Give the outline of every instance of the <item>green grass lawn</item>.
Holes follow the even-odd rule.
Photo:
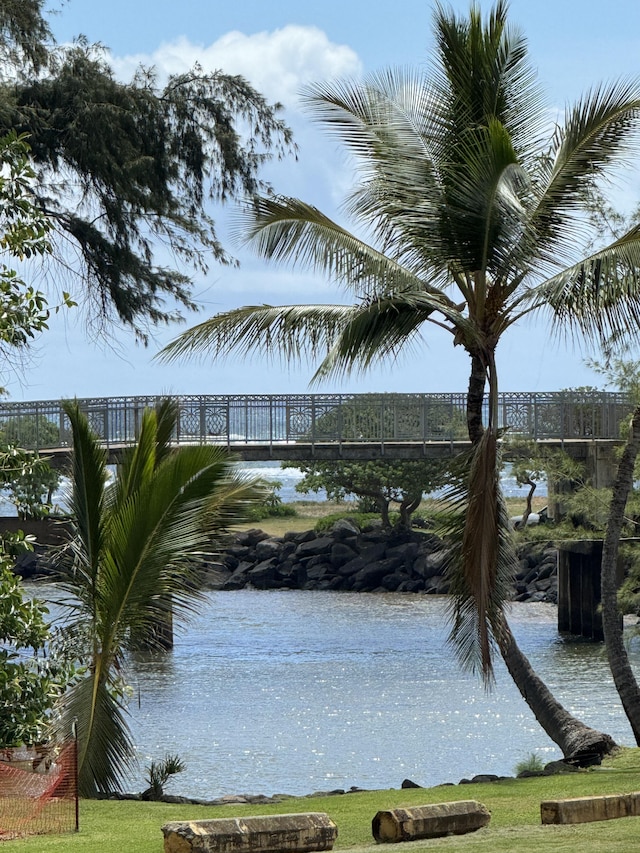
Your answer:
[[[640,819],[632,818],[562,827],[540,825],[540,801],[600,794],[626,793],[640,790],[640,749],[624,750],[598,768],[560,776],[501,781],[482,785],[442,786],[426,789],[386,790],[317,798],[292,798],[276,805],[256,806],[187,806],[152,803],[101,801],[81,801],[80,832],[72,835],[38,837],[6,842],[7,853],[46,853],[50,851],[93,853],[163,853],[162,825],[168,821],[276,813],[317,811],[328,813],[338,826],[339,834],[335,849],[376,847],[371,834],[371,821],[378,810],[457,800],[476,799],[488,807],[492,814],[490,826],[469,835],[408,843],[401,848],[413,851],[486,851],[492,853],[553,851],[557,853],[624,853],[637,848],[640,831]]]

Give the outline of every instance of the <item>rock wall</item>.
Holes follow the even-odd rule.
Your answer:
[[[421,531],[390,533],[379,528],[361,531],[351,521],[344,519],[335,524],[329,532],[286,533],[284,537],[271,537],[257,528],[241,532],[221,556],[221,564],[208,569],[210,586],[225,590],[235,590],[244,588],[354,591],[359,592],[407,592],[431,594],[448,594],[449,586],[444,569],[447,556],[441,542],[435,535]],[[557,552],[552,543],[532,543],[519,549],[520,567],[514,582],[513,599],[519,601],[557,601]]]

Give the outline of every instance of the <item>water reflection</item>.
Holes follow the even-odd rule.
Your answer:
[[[177,638],[172,654],[137,656],[130,661],[129,678],[132,687],[131,722],[143,767],[151,759],[176,751],[187,764],[187,772],[176,778],[170,790],[194,796],[214,797],[227,793],[303,793],[354,786],[369,788],[398,787],[407,776],[426,786],[483,772],[511,775],[516,762],[536,751],[545,761],[561,756],[534,720],[499,660],[496,669],[497,686],[488,694],[476,678],[461,672],[447,641],[446,600],[428,596],[242,590],[210,593],[201,614]],[[520,645],[560,701],[589,724],[611,733],[618,742],[633,743],[631,733],[614,690],[602,645],[568,642],[557,635],[555,607],[542,604],[513,605],[509,618]],[[142,776],[131,781],[133,791],[144,787]],[[638,650],[634,643],[633,658],[640,665]]]

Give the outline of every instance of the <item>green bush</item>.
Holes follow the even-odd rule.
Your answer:
[[[537,773],[542,771],[545,765],[541,758],[535,753],[531,752],[527,758],[517,763],[514,769],[516,776],[518,776],[523,773]]]
[[[253,522],[260,521],[266,518],[275,517],[292,517],[298,515],[295,507],[290,504],[284,504],[279,493],[282,486],[281,481],[275,480],[265,481],[261,481],[266,493],[263,501],[249,508],[246,514],[246,519]]]
[[[314,526],[315,532],[324,532],[330,530],[337,521],[346,518],[356,525],[361,530],[380,524],[380,517],[379,513],[365,513],[354,510],[345,509],[325,516],[319,519]],[[392,513],[390,517],[392,524],[396,523],[399,518],[398,514]]]
[[[269,506],[264,504],[260,504],[251,507],[246,514],[247,521],[258,521],[272,517],[293,517],[297,516],[297,512],[294,506],[290,504],[282,504],[274,506]]]

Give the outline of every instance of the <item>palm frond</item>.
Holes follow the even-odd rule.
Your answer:
[[[107,458],[106,453],[90,430],[87,420],[76,402],[66,400],[63,404],[63,409],[71,424],[74,449],[70,474],[71,486],[70,507],[78,537],[82,544],[83,564],[82,570],[89,585],[93,585],[97,573],[103,545],[103,513],[104,489],[107,478]]]
[[[527,212],[524,198],[528,192],[528,177],[519,164],[509,135],[503,125],[495,120],[490,120],[487,125],[468,131],[457,143],[457,154],[450,166],[441,217],[442,244],[446,252],[465,270],[481,271],[496,280],[505,280],[513,271],[514,263],[513,250],[523,230]]]
[[[136,443],[124,450],[119,466],[118,474],[114,487],[117,494],[114,501],[121,502],[140,488],[141,484],[147,481],[152,476],[157,464],[156,454],[158,421],[155,411],[151,409],[145,409],[142,414],[140,426]]]
[[[358,158],[358,164],[365,176],[375,174],[376,169],[389,162],[391,152],[401,149],[407,157],[410,169],[413,164],[428,162],[430,140],[438,136],[437,122],[438,118],[434,96],[422,71],[398,68],[385,70],[367,76],[364,80],[346,81],[331,81],[307,86],[303,91],[303,105],[328,131],[346,145],[350,152]]]
[[[201,596],[201,591],[193,582],[192,568],[194,559],[210,553],[213,546],[210,539],[211,502],[217,497],[218,488],[237,504],[248,498],[250,492],[244,483],[244,492],[237,486],[233,496],[229,488],[229,457],[224,449],[208,446],[188,447],[165,458],[151,479],[117,509],[109,521],[108,558],[103,569],[103,582],[108,591],[105,598],[112,602],[109,619],[114,635],[126,644],[126,634],[134,628],[137,636],[144,632],[144,626],[152,628],[167,608],[167,600],[171,599],[173,611],[178,619],[193,613]]]
[[[199,354],[215,358],[227,358],[234,354],[245,357],[252,353],[265,358],[278,358],[284,362],[302,360],[307,358],[311,361],[324,357],[353,311],[353,306],[333,305],[302,305],[280,306],[261,305],[244,307],[216,315],[184,332],[167,345],[156,357],[161,361],[170,361]]]
[[[523,296],[526,302],[526,311],[545,309],[550,311],[555,325],[570,331],[580,331],[588,340],[605,342],[611,339],[625,337],[637,342],[640,336],[640,225],[636,225],[622,237],[532,289]]]
[[[403,69],[389,69],[356,82],[329,82],[305,89],[305,104],[330,133],[336,135],[357,158],[359,184],[347,202],[346,208],[354,219],[364,223],[372,230],[383,253],[432,283],[446,268],[437,252],[439,215],[442,201],[441,180],[433,150],[441,135],[434,97],[422,72],[414,72]]]
[[[126,711],[108,681],[87,677],[78,681],[67,690],[61,699],[57,710],[59,715],[54,725],[62,737],[68,738],[74,724],[77,730],[79,775],[78,780],[79,795],[85,797],[94,797],[98,794],[122,790],[127,774],[134,766],[135,749],[126,719]]]
[[[539,158],[536,169],[530,171],[536,187],[536,197],[531,206],[530,220],[531,236],[540,255],[557,264],[562,260],[558,255],[559,248],[569,251],[574,247],[576,230],[580,228],[579,217],[584,211],[589,192],[604,179],[610,182],[614,166],[624,166],[630,154],[637,152],[640,127],[640,84],[633,80],[621,80],[599,86],[588,92],[568,112],[563,125],[557,128],[551,149],[545,156]]]
[[[469,452],[459,456],[454,464],[450,485],[443,498],[446,508],[440,516],[438,531],[449,547],[447,574],[450,583],[451,641],[463,666],[475,672],[481,672],[488,685],[493,677],[494,626],[498,625],[517,565],[507,512],[499,484],[499,467],[495,431],[486,430],[479,444]]]
[[[155,455],[157,464],[161,463],[165,457],[173,451],[171,443],[174,437],[178,421],[179,413],[179,407],[177,402],[168,397],[160,400],[155,408],[156,420],[156,446]]]
[[[445,149],[455,145],[469,129],[488,125],[493,119],[505,127],[522,166],[528,169],[544,133],[546,120],[544,99],[535,68],[529,60],[526,39],[518,29],[507,22],[508,4],[500,0],[493,7],[485,24],[478,6],[473,6],[467,17],[456,16],[449,8],[437,2],[434,13],[434,27],[436,38],[436,50],[430,73],[447,130]]]
[[[418,277],[401,263],[340,226],[313,206],[293,198],[279,196],[258,198],[240,215],[238,235],[262,257],[280,262],[285,261],[325,275],[337,281],[358,297],[366,297],[372,292],[390,292],[411,287],[429,293],[447,303],[447,297],[427,278]]]
[[[441,307],[430,295],[409,291],[388,296],[381,296],[354,308],[327,356],[320,365],[312,381],[340,376],[356,370],[364,371],[379,361],[397,360],[415,341],[423,325],[435,311],[440,311]],[[460,311],[455,309],[447,309],[447,317],[458,334],[471,341],[475,333],[474,327]]]

